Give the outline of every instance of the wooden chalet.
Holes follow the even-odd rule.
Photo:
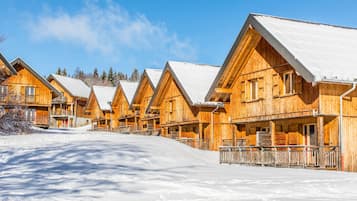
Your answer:
[[[209,125],[211,121],[211,112],[217,109],[217,103],[203,101],[207,93],[209,88],[217,74],[219,69],[218,67],[181,62],[170,61],[167,62],[153,96],[149,105],[150,110],[158,110],[160,115],[160,119],[161,135],[166,137],[173,138],[191,145],[192,146],[207,149],[213,149],[215,148]]]
[[[134,113],[138,114],[138,121],[137,119],[138,125],[136,132],[146,134],[158,134],[160,130],[160,117],[159,113],[155,113],[154,109],[152,114],[148,108],[149,102],[150,102],[162,73],[162,69],[145,69],[142,75],[135,93],[132,102],[130,106],[134,111]]]
[[[85,113],[85,107],[87,103],[90,91],[90,87],[87,86],[82,80],[54,74],[51,74],[47,79],[51,84],[55,88],[62,94],[56,98],[52,100],[51,117],[52,125],[50,126],[59,128],[62,127],[75,127],[82,126],[86,125],[90,123],[90,118]]]
[[[138,120],[139,116],[137,112],[136,114],[130,107],[130,105],[137,87],[138,86],[138,82],[134,82],[130,81],[120,80],[114,95],[113,103],[112,108],[113,106],[114,116],[113,127],[117,130],[121,132],[128,133],[135,131],[138,127]]]
[[[49,128],[50,111],[52,98],[59,96],[60,94],[47,80],[40,75],[32,68],[21,59],[17,57],[11,64],[17,72],[16,74],[12,75],[0,83],[0,97],[1,99],[0,104],[2,108],[6,111],[15,108],[23,108],[25,112],[25,118],[33,123],[34,126]]]
[[[357,171],[357,108],[357,93],[355,89],[357,77],[356,58],[355,53],[357,49],[357,29],[334,26],[262,15],[250,14],[214,82],[206,98],[207,101],[220,101],[230,108],[224,116],[230,119],[234,128],[230,134],[226,132],[225,136],[220,136],[222,145],[227,145],[220,148],[221,163],[232,163],[280,166],[292,166],[334,169],[338,168],[342,170]]]
[[[91,120],[93,129],[104,129],[109,130],[112,128],[113,116],[112,103],[115,91],[116,91],[116,87],[100,86],[92,86],[85,112],[86,112],[86,116],[87,114]]]

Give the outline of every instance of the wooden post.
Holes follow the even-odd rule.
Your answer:
[[[269,122],[270,126],[271,140],[271,145],[274,146],[275,146],[276,132],[275,126],[275,122],[273,121],[271,121]]]
[[[178,126],[178,138],[181,139],[182,135],[182,126]]]
[[[325,167],[324,154],[324,120],[323,116],[318,116],[317,119],[317,132],[319,148],[319,165],[322,169],[323,168]]]

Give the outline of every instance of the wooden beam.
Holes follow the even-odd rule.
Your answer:
[[[271,145],[274,146],[275,146],[275,142],[276,136],[275,138],[276,134],[275,121],[269,121],[270,128],[271,140]]]
[[[317,133],[319,148],[320,166],[320,168],[324,168],[325,167],[324,154],[324,117],[322,116],[318,116],[317,119]]]
[[[215,92],[219,94],[231,94],[232,93],[232,89],[230,88],[215,88]]]

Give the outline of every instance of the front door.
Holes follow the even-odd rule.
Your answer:
[[[304,136],[304,144],[306,145],[317,146],[317,133],[316,124],[307,124],[305,125],[304,126],[303,132]]]

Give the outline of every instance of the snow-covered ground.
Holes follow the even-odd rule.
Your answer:
[[[252,167],[233,165],[218,165],[218,152],[213,152],[197,150],[169,139],[152,136],[125,135],[101,132],[93,132],[77,130],[54,130],[37,134],[14,136],[0,136],[0,200],[136,200],[158,200],[258,200],[357,200],[357,174],[328,171],[274,168]]]

